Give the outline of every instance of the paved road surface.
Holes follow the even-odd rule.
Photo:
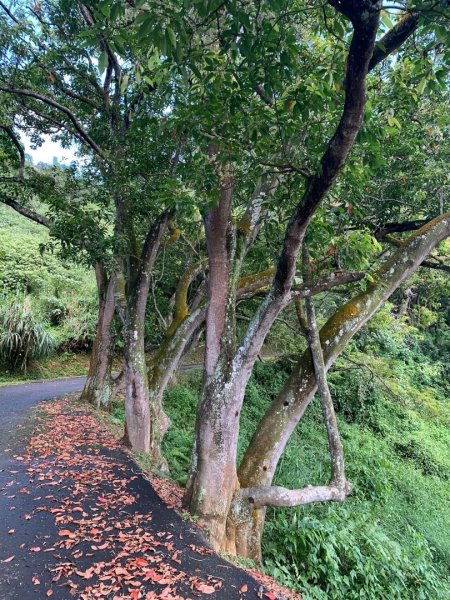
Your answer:
[[[2,435],[0,439],[0,451],[1,453],[3,439],[6,432],[17,424],[33,406],[42,401],[82,390],[86,377],[74,377],[63,379],[37,382],[0,387],[0,424]]]
[[[29,464],[21,458],[26,445],[27,417],[34,406],[43,401],[82,390],[84,377],[59,380],[11,386],[0,388],[0,600],[33,600],[47,597],[47,592],[51,591],[52,600],[70,600],[74,598],[64,581],[52,583],[49,569],[62,561],[73,563],[75,557],[67,551],[56,555],[51,547],[60,537],[59,528],[51,512],[52,507],[66,506],[80,495],[74,487],[74,479],[80,471],[72,468],[69,460],[64,467],[59,465],[60,476],[66,474],[57,487],[45,488],[46,483],[40,484],[39,471],[28,470]],[[163,556],[163,565],[170,563],[190,575],[200,576],[204,581],[211,575],[223,582],[223,587],[211,596],[216,600],[248,600],[259,597],[259,584],[246,573],[228,564],[216,555],[199,555],[194,549],[204,544],[195,527],[183,521],[179,515],[166,507],[147,480],[138,471],[135,464],[119,449],[101,450],[91,458],[86,454],[88,470],[94,467],[96,460],[113,461],[113,487],[102,471],[92,471],[92,486],[82,498],[86,517],[92,519],[99,511],[99,492],[105,496],[121,499],[116,490],[118,481],[135,500],[133,504],[109,509],[105,516],[113,523],[127,523],[134,519],[143,519],[142,528],[137,530],[158,539],[162,532],[173,532],[173,548]],[[98,548],[93,557],[91,542],[81,540],[77,548],[84,550],[84,555],[76,562],[82,572],[98,560],[103,564],[120,555],[123,544],[115,542],[108,549]],[[80,455],[94,451],[84,445],[84,429],[67,428],[68,439],[76,432],[80,432],[72,447],[74,452]],[[185,583],[178,586],[183,597],[195,597]],[[174,563],[171,557],[173,550],[180,551],[180,561]],[[146,588],[161,592],[161,585],[148,583]],[[80,589],[91,582],[79,580]],[[112,600],[113,594],[108,594],[104,600]],[[103,531],[115,530],[111,526]],[[155,556],[161,554],[157,547]],[[239,592],[248,589],[248,593]]]

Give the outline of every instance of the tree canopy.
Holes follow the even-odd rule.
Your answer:
[[[169,469],[161,447],[170,423],[163,405],[163,394],[182,360],[192,349],[202,352],[203,380],[195,414],[195,433],[184,504],[205,525],[212,547],[259,561],[267,507],[290,507],[325,501],[345,501],[353,488],[345,473],[343,446],[327,373],[363,327],[420,267],[445,274],[450,270],[444,242],[450,235],[449,174],[449,117],[450,10],[448,1],[310,0],[197,0],[187,1],[58,1],[0,3],[0,201],[49,230],[48,248],[95,271],[99,309],[89,374],[83,398],[108,410],[119,385],[124,385],[125,441],[133,450],[149,453],[156,469]],[[294,489],[272,484],[283,452],[317,391],[320,397],[330,456],[331,475]],[[262,352],[282,328],[284,353],[296,352],[295,363],[242,451],[239,432],[248,386]],[[71,167],[40,170],[25,162],[24,138],[38,146],[49,136],[64,148],[75,146],[77,159]],[[113,355],[119,344],[124,368],[116,383],[111,378]]]

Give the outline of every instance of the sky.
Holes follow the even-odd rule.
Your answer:
[[[49,136],[45,136],[44,143],[39,147],[32,150],[30,139],[22,133],[21,138],[25,148],[25,152],[31,156],[34,164],[41,162],[52,164],[53,162],[53,157],[56,157],[61,164],[70,164],[75,158],[75,152],[76,148],[72,147],[68,149],[63,149],[59,143],[51,140]]]

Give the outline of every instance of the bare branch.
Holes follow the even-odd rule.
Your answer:
[[[328,486],[308,486],[304,488],[293,490],[278,486],[247,488],[243,488],[238,492],[236,500],[246,500],[250,504],[252,508],[261,508],[265,506],[282,507],[290,507],[328,501],[343,501],[348,494],[346,490],[332,485]]]
[[[316,320],[314,303],[312,297],[306,297],[305,302],[307,326],[307,333],[313,364],[316,380],[321,402],[323,415],[327,433],[329,450],[331,459],[331,475],[330,486],[335,487],[344,492],[351,489],[345,477],[344,458],[344,454],[331,394],[327,380],[327,373],[323,355],[319,333]],[[305,246],[303,250],[305,276],[308,283],[309,278],[306,274],[310,272],[310,261],[309,254]]]
[[[96,143],[83,128],[72,112],[65,106],[46,96],[28,89],[16,88],[11,88],[0,84],[0,90],[7,93],[19,95],[33,98],[56,109],[67,116],[82,140],[100,157],[107,162],[109,162],[105,153]]]

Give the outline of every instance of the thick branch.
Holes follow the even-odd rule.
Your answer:
[[[316,210],[340,172],[353,145],[362,122],[366,98],[365,83],[369,60],[373,52],[374,42],[379,20],[379,3],[374,1],[360,3],[353,0],[340,0],[332,3],[340,12],[344,10],[345,15],[350,11],[354,32],[347,59],[346,90],[343,113],[335,133],[329,142],[321,161],[321,169],[311,180],[288,225],[282,251],[280,256],[274,281],[274,295],[281,295],[289,289],[294,275],[297,255],[307,228]],[[373,11],[367,13],[367,19],[363,20],[362,15],[366,10]],[[358,4],[368,5],[362,7]]]
[[[0,196],[0,202],[4,203],[4,204],[9,206],[17,212],[29,219],[45,227],[49,228],[51,224],[49,219],[20,204],[10,197]]]
[[[414,32],[417,28],[419,20],[419,13],[408,13],[407,15],[397,22],[395,26],[389,31],[377,42],[371,59],[369,65],[369,70],[373,69],[389,55],[398,50],[401,46]]]
[[[446,272],[450,272],[450,265],[446,264],[442,258],[432,255],[431,254],[430,259],[437,261],[436,263],[431,260],[424,260],[420,266],[426,268],[445,271]],[[398,239],[390,234],[386,234],[383,238],[387,241],[392,245],[396,247],[402,247],[406,242]]]
[[[354,31],[347,58],[347,71],[343,112],[335,133],[329,142],[321,161],[321,168],[310,181],[288,224],[272,287],[249,326],[247,333],[235,359],[234,372],[243,370],[248,377],[266,336],[277,316],[287,303],[295,273],[298,253],[308,226],[328,191],[340,172],[353,145],[362,122],[366,98],[365,85],[368,64],[373,52],[375,37],[379,21],[379,3],[374,0],[367,0],[362,3],[352,0],[338,1],[336,9],[341,10],[344,3],[347,8],[353,7],[352,20]]]
[[[167,335],[170,336],[175,333],[175,332],[184,320],[189,315],[188,296],[189,287],[197,276],[204,271],[205,267],[203,263],[192,265],[186,269],[179,282],[175,292],[175,301],[172,321],[167,331]]]
[[[405,221],[406,222],[387,223],[378,226],[375,230],[373,234],[376,239],[379,240],[383,239],[385,236],[394,233],[400,233],[412,231],[416,230],[426,224],[430,220],[419,219],[421,220]]]
[[[245,488],[240,490],[237,496],[237,500],[246,499],[252,508],[261,508],[265,506],[282,507],[290,507],[328,501],[344,501],[348,493],[347,489],[331,485],[329,486],[308,486],[302,489],[290,490],[286,488],[277,486],[269,487],[265,487]]]

